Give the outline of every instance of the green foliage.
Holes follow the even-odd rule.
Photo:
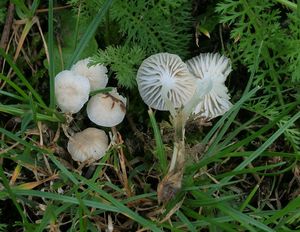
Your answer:
[[[133,47],[125,46],[108,46],[105,50],[99,49],[98,54],[92,57],[92,64],[96,64],[98,63],[111,66],[109,67],[115,74],[118,81],[119,85],[123,86],[127,88],[132,88],[136,86],[136,80],[135,82],[137,67],[142,61],[145,57],[145,51],[138,46],[131,46]]]
[[[118,23],[120,32],[124,39],[125,44],[129,44],[136,43],[147,51],[147,54],[149,54],[166,51],[166,52],[178,54],[184,58],[188,53],[187,49],[190,39],[189,32],[191,25],[190,13],[191,9],[190,1],[183,0],[169,1],[171,0],[157,1],[127,1],[117,0],[114,5],[111,11],[111,17]]]
[[[221,23],[228,24],[231,28],[230,37],[236,42],[228,46],[234,60],[237,60],[248,68],[251,73],[255,68],[253,62],[261,48],[261,54],[259,58],[259,66],[254,79],[253,84],[262,86],[263,95],[268,96],[259,104],[264,104],[263,106],[257,105],[257,101],[251,102],[249,108],[261,115],[263,115],[270,120],[282,111],[287,102],[292,102],[299,98],[299,94],[296,90],[300,88],[300,57],[298,52],[300,48],[299,37],[299,24],[300,20],[296,12],[290,12],[286,13],[285,9],[276,7],[276,1],[260,0],[241,0],[237,1],[233,0],[226,0],[219,3],[216,8],[217,12],[221,14],[220,19]],[[298,127],[295,124],[294,127],[285,131],[286,138],[291,144],[295,151],[299,151],[299,141],[298,136],[300,132]],[[280,127],[287,118],[277,124]]]
[[[87,28],[88,24],[81,24],[77,25],[77,19],[73,12],[68,11],[64,11],[57,14],[55,14],[54,25],[55,40],[53,42],[54,49],[53,52],[54,60],[55,74],[67,68],[67,66],[70,62],[72,60],[74,52],[80,40],[85,32]],[[98,46],[94,37],[89,42],[85,49],[80,56],[81,59],[86,58],[90,56],[96,52]]]
[[[245,106],[248,110],[256,113],[270,120],[270,121],[274,121],[275,119],[282,111],[281,107],[276,106],[274,103],[270,105],[270,101],[268,96],[262,96],[259,100],[259,101],[252,102],[252,103]],[[286,129],[284,132],[285,137],[291,145],[294,151],[300,151],[300,132],[298,127],[293,123],[290,128]],[[278,129],[279,128],[280,128],[285,124],[291,119],[291,116],[287,115],[285,115],[282,119],[277,122]]]
[[[100,49],[96,57],[94,57],[94,61],[104,64],[110,65],[116,76],[120,85],[130,88],[135,86],[136,67],[145,57],[157,52],[167,52],[177,54],[186,59],[189,52],[187,48],[191,40],[191,29],[192,25],[191,16],[191,1],[183,0],[179,0],[173,1],[169,0],[157,1],[129,1],[115,0],[112,5],[108,14],[99,31],[104,44],[102,46],[107,48],[105,50]],[[103,1],[94,0],[90,1],[85,0],[81,1],[77,0],[72,0],[68,2],[78,9],[78,14],[82,16],[85,20],[89,20],[95,13],[96,6],[101,6]],[[115,46],[108,46],[113,44]]]
[[[3,24],[4,24],[6,16],[7,8],[6,10],[7,0],[2,0],[0,3],[0,25]]]

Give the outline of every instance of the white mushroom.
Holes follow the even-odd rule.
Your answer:
[[[195,88],[195,78],[190,73],[185,63],[177,55],[166,53],[159,53],[149,57],[143,61],[137,73],[137,82],[140,95],[145,103],[152,108],[164,111],[168,110],[170,111],[172,107],[174,108],[178,108],[184,105],[193,95]]]
[[[194,113],[199,115],[200,117],[204,117],[210,119],[214,118],[223,114],[230,109],[232,105],[229,100],[230,98],[227,87],[225,86],[225,82],[227,77],[231,71],[231,67],[230,60],[224,56],[217,53],[205,53],[186,61],[187,65],[191,73],[202,80],[207,79],[211,79],[212,87],[208,94],[204,95],[203,100],[201,100],[194,110]]]
[[[99,64],[95,65],[89,67],[88,65],[90,61],[90,58],[86,58],[77,62],[77,63],[72,66],[71,71],[72,71],[80,75],[87,77],[90,81],[91,91],[97,90],[103,88],[105,88],[108,82],[107,72],[107,68],[103,65]]]
[[[114,88],[114,90],[108,93],[100,93],[92,97],[89,101],[87,107],[87,114],[90,120],[96,124],[100,126],[111,127],[115,126],[120,123],[121,123],[124,118],[126,111],[126,98],[118,94],[116,90]]]
[[[94,161],[99,159],[103,157],[108,147],[108,137],[104,131],[99,129],[93,128],[88,128],[84,130],[75,134],[69,139],[68,143],[67,148],[73,159],[73,160],[81,162],[90,161]]]
[[[71,71],[66,70],[57,74],[55,78],[55,94],[57,103],[62,112],[69,113],[76,113],[80,111],[84,104],[88,101],[90,89],[90,85],[88,80],[86,77],[76,74]]]

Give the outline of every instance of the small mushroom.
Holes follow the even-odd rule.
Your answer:
[[[91,88],[91,91],[97,90],[103,88],[105,88],[108,82],[107,72],[107,68],[103,65],[99,64],[95,65],[89,67],[88,65],[90,61],[90,57],[85,59],[81,60],[72,66],[71,71],[72,71],[80,75],[87,77],[89,80]]]
[[[68,151],[71,155],[73,159],[73,160],[81,162],[98,160],[103,157],[105,153],[108,148],[108,137],[104,131],[96,128],[88,128],[84,130],[75,134],[69,139],[67,147]]]
[[[225,86],[225,82],[227,77],[231,71],[231,66],[230,61],[228,58],[217,53],[203,53],[198,56],[191,59],[186,62],[190,72],[198,78],[202,80],[211,80],[212,86],[211,90],[207,93],[195,108],[194,113],[202,117],[209,119],[222,115],[231,108],[232,105],[229,100],[230,98],[227,87]]]
[[[67,113],[76,113],[80,111],[84,104],[88,101],[90,89],[90,84],[87,78],[83,76],[76,74],[71,71],[66,70],[57,74],[55,78],[55,94],[57,103],[62,112]]]
[[[143,61],[137,73],[137,81],[139,92],[144,102],[149,106],[155,109],[164,111],[169,110],[172,108],[178,108],[184,105],[192,96],[195,90],[195,78],[190,73],[185,63],[177,55],[166,53],[158,53],[149,57]]]
[[[87,107],[87,114],[90,120],[96,124],[100,126],[111,127],[115,126],[120,123],[121,123],[124,118],[126,111],[126,98],[118,94],[116,90],[114,88],[114,90],[108,93],[100,93],[92,97],[89,101]]]

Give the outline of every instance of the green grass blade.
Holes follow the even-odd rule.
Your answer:
[[[16,189],[12,189],[13,193],[20,196],[31,196],[49,199],[65,203],[69,203],[74,204],[79,206],[80,202],[77,198],[55,193],[46,192],[34,190],[26,190]],[[99,201],[87,200],[83,199],[82,201],[86,206],[104,210],[105,211],[115,212],[119,212],[119,211],[115,206],[107,205],[109,204],[100,203]]]
[[[98,193],[104,198],[117,208],[119,212],[136,221],[145,227],[150,229],[151,231],[155,231],[160,232],[161,230],[152,222],[144,218],[126,206],[121,202],[114,198],[114,197],[103,190],[99,188],[99,186],[86,179],[81,176],[78,176],[79,180],[80,178],[82,182],[88,185],[90,191],[91,190],[92,190]]]
[[[297,121],[300,117],[300,112],[299,112],[296,114],[280,128],[263,144],[255,151],[254,150],[253,154],[248,157],[239,165],[233,170],[236,171],[240,171],[248,165],[255,159],[266,149],[282,134],[283,134],[286,129],[293,125],[295,121]],[[228,182],[234,176],[229,176],[222,179],[221,182],[222,183]]]
[[[300,210],[300,197],[298,197],[289,202],[287,206],[280,210],[279,210],[268,219],[264,222],[267,225],[271,223],[273,223],[277,220],[282,218],[288,214],[295,210]]]
[[[10,56],[6,54],[4,50],[1,47],[0,49],[0,55],[4,57],[4,58],[9,64],[14,71],[18,77],[22,82],[28,89],[36,99],[41,105],[46,107],[46,105],[39,94],[37,92],[31,85],[22,73],[18,68],[11,58],[10,57]]]
[[[278,122],[280,120],[287,114],[296,107],[296,104],[292,104],[284,110],[277,118],[265,126],[260,129],[256,132],[248,136],[244,139],[216,153],[211,152],[205,155],[203,159],[198,163],[189,168],[195,170],[214,161],[215,160],[224,156],[234,151],[240,147],[242,147],[246,145],[254,139],[260,136],[264,133],[273,128]]]
[[[0,104],[0,112],[7,113],[16,116],[21,116],[25,114],[27,112],[31,110],[27,109],[29,110],[23,109],[20,107],[23,105],[6,105]],[[36,113],[36,120],[39,121],[57,122],[62,122],[62,119],[57,116],[59,115],[53,114],[52,116],[46,115],[40,113]]]
[[[34,0],[32,3],[31,7],[30,8],[31,15],[32,17],[35,13],[40,3],[40,0]]]
[[[261,171],[273,170],[274,168],[278,168],[283,165],[287,163],[285,162],[279,162],[279,163],[268,165],[267,165],[256,167],[245,169],[247,168],[237,171],[232,171],[221,174],[215,176],[216,179],[220,179],[229,176],[236,176],[244,174],[257,173],[259,173]],[[243,157],[242,154],[241,156]]]
[[[8,78],[2,74],[0,72],[0,79],[4,80],[7,84],[9,84],[17,93],[18,91],[18,94],[22,96],[23,101],[26,100],[28,100],[29,97],[27,93],[24,91],[16,84]]]
[[[194,226],[184,214],[183,214],[179,209],[176,213],[178,217],[187,227],[190,232],[197,232],[196,228]]]
[[[63,174],[67,176],[75,185],[79,185],[79,181],[76,178],[63,164],[59,162],[53,154],[48,154],[48,156],[55,165],[61,170]]]
[[[106,0],[103,5],[87,28],[86,32],[85,32],[80,41],[71,59],[69,64],[67,65],[67,69],[70,69],[73,63],[75,63],[79,58],[82,52],[83,51],[90,40],[94,35],[95,32],[102,19],[108,10],[112,3],[112,0]]]
[[[230,110],[223,115],[223,116],[215,125],[209,132],[205,137],[203,140],[203,143],[206,144],[207,144],[214,134],[218,129],[219,128],[223,125],[226,119],[234,112],[239,110],[243,103],[250,99],[254,94],[258,91],[259,87],[255,87],[257,88],[252,89],[249,93],[245,94]]]
[[[54,43],[53,16],[53,0],[49,0],[48,9],[48,43],[49,63],[49,74],[50,94],[50,103],[49,107],[52,109],[56,108],[55,107],[55,92],[54,85],[55,79],[54,81],[55,75],[54,77],[55,69],[54,64],[55,60],[54,51]]]
[[[152,110],[150,109],[149,108],[148,112],[150,120],[151,125],[153,129],[155,141],[156,141],[156,150],[155,154],[156,154],[158,159],[161,171],[164,174],[166,174],[167,170],[167,159],[164,148],[164,144],[163,144],[160,132]]]
[[[13,93],[1,90],[0,89],[0,94],[6,96],[10,98],[13,98],[20,101],[26,101],[26,99],[24,99],[24,98]],[[0,75],[1,77],[1,73]]]
[[[16,197],[9,185],[9,182],[6,177],[3,170],[2,165],[0,165],[0,174],[2,182],[8,194],[8,195],[17,209],[22,219],[24,225],[29,224],[26,216],[21,208],[21,207],[17,201]]]
[[[43,232],[49,223],[47,223],[51,220],[54,220],[59,217],[57,216],[64,212],[73,205],[69,203],[64,203],[63,205],[57,208],[52,206],[51,204],[47,206],[47,208],[39,225],[35,230],[34,232]]]
[[[257,230],[252,227],[254,226],[262,231],[273,232],[275,231],[271,229],[271,228],[257,220],[251,217],[246,214],[244,214],[233,208],[229,205],[223,202],[216,202],[215,207],[217,208],[225,214],[229,215],[232,218],[241,224],[250,231],[252,231],[256,232]],[[193,196],[194,194],[199,200],[206,201],[210,201],[217,200],[201,192],[193,192]]]
[[[25,140],[21,138],[16,134],[6,130],[5,129],[0,127],[0,133],[1,133],[17,142],[21,144],[25,147],[31,149],[29,150],[34,150],[39,152],[47,154],[48,153],[50,152],[46,150],[34,145],[33,143],[30,143]]]
[[[30,11],[25,4],[25,1],[21,0],[11,0],[16,6],[17,7],[24,12],[22,13],[24,14],[28,17],[32,16],[31,15],[31,12]]]
[[[254,196],[259,188],[259,184],[257,184],[252,190],[243,203],[240,207],[240,212],[243,212],[246,207],[247,207]]]

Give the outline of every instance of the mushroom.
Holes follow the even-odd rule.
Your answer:
[[[105,88],[108,82],[107,72],[107,68],[103,65],[99,64],[92,66],[89,67],[88,65],[90,61],[90,58],[86,58],[77,62],[77,63],[72,66],[71,71],[72,71],[80,75],[87,77],[89,80],[91,88],[91,92],[102,88]]]
[[[158,53],[151,56],[144,60],[138,70],[137,75],[137,81],[139,92],[144,102],[149,106],[155,109],[164,111],[168,110],[170,111],[174,108],[180,108],[191,98],[195,90],[195,78],[190,73],[185,63],[177,55],[166,53]]]
[[[88,128],[84,130],[75,134],[69,139],[67,147],[68,152],[70,153],[73,159],[73,160],[81,162],[90,161],[94,161],[99,159],[103,157],[105,153],[108,148],[108,137],[104,131],[96,128]]]
[[[203,53],[198,56],[191,59],[186,62],[187,65],[191,73],[201,80],[211,80],[212,85],[211,89],[208,93],[204,95],[203,99],[198,103],[194,110],[194,114],[210,119],[214,118],[218,116],[222,115],[230,109],[232,105],[229,100],[230,98],[227,87],[225,86],[225,82],[227,77],[231,71],[231,66],[230,61],[228,58],[217,53]]]
[[[111,92],[107,93],[100,93],[93,96],[89,101],[87,107],[87,114],[90,120],[96,124],[100,126],[111,127],[115,126],[121,122],[124,118],[126,111],[126,100],[123,96],[119,95],[115,89],[114,88]]]
[[[55,94],[57,103],[62,112],[67,113],[76,113],[80,111],[84,104],[88,101],[90,89],[90,84],[87,78],[83,76],[76,74],[71,71],[66,70],[57,74],[55,78]]]

